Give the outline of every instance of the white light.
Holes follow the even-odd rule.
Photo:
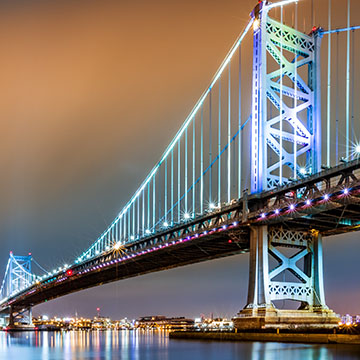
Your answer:
[[[275,214],[279,214],[280,210],[279,212],[279,209],[276,209],[275,212]]]
[[[300,171],[300,174],[305,175],[306,175],[307,171],[306,173],[306,168],[302,167],[301,167],[299,171]]]
[[[290,210],[294,210],[295,209],[295,205],[293,204],[290,205]]]
[[[260,21],[259,19],[255,19],[253,23],[253,30],[255,31],[259,29],[260,27]]]
[[[344,194],[347,195],[348,195],[349,191],[346,187],[343,191]]]
[[[68,264],[64,264],[64,268],[66,268],[70,266]]]
[[[210,203],[209,208],[212,209],[216,209],[216,205],[214,203]]]
[[[146,229],[145,232],[146,234],[150,234],[152,232],[148,229]]]
[[[359,144],[355,146],[355,153],[359,155],[360,155],[360,144]]]
[[[184,215],[184,219],[190,219],[190,214],[189,213],[185,213]]]
[[[133,236],[132,234],[130,237],[131,240],[134,240],[135,238],[134,234]]]
[[[329,200],[329,195],[327,194],[324,195],[324,200]]]
[[[97,250],[96,249],[95,254],[99,254],[99,251]]]
[[[121,244],[122,243],[119,242],[115,243],[114,248],[115,250],[119,250],[121,246]]]
[[[168,222],[165,221],[163,224],[164,227],[168,227],[169,226]]]
[[[309,200],[306,200],[306,205],[310,205],[311,204],[311,200],[307,199]]]

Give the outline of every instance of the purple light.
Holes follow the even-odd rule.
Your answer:
[[[307,199],[309,200],[306,200],[306,205],[309,205],[307,206],[311,205],[311,200]]]
[[[260,215],[262,216],[260,217],[264,219],[266,217],[265,213],[263,213]]]
[[[327,194],[325,194],[323,198],[325,201],[329,200],[329,195]]]
[[[344,194],[347,195],[349,194],[349,189],[345,188],[343,191]]]
[[[293,204],[291,204],[289,208],[291,209],[289,210],[295,210],[295,205]]]
[[[277,210],[276,208],[275,213],[277,216],[280,212],[280,210],[278,209]]]

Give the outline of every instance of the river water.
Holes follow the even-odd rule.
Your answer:
[[[147,331],[112,331],[80,331],[58,332],[26,332],[12,333],[0,332],[0,360],[58,360],[62,359],[97,360],[111,360],[115,359],[130,360],[216,360],[244,359],[255,360],[297,360],[360,359],[360,346],[354,345],[319,345],[251,342],[230,342],[179,340],[169,339],[167,332]]]

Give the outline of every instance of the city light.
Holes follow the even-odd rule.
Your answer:
[[[329,200],[329,195],[327,194],[326,193],[323,197],[323,198],[325,201]]]
[[[190,219],[190,214],[189,213],[185,213],[184,215],[184,219],[186,220]]]
[[[349,191],[346,187],[343,191],[344,194],[347,195],[349,194]]]
[[[151,231],[148,229],[146,229],[145,232],[147,234],[151,234]]]
[[[119,242],[115,243],[114,248],[115,250],[119,250],[121,246],[121,244],[122,243]]]
[[[357,155],[360,155],[360,144],[358,144],[356,145],[354,150]]]
[[[167,221],[166,220],[163,224],[163,225],[166,229],[169,225]]]

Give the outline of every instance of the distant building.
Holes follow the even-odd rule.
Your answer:
[[[137,328],[150,329],[158,329],[179,330],[189,330],[194,328],[194,319],[187,319],[184,317],[174,317],[168,318],[164,316],[158,315],[156,316],[148,316],[142,317],[136,320],[135,325]]]

